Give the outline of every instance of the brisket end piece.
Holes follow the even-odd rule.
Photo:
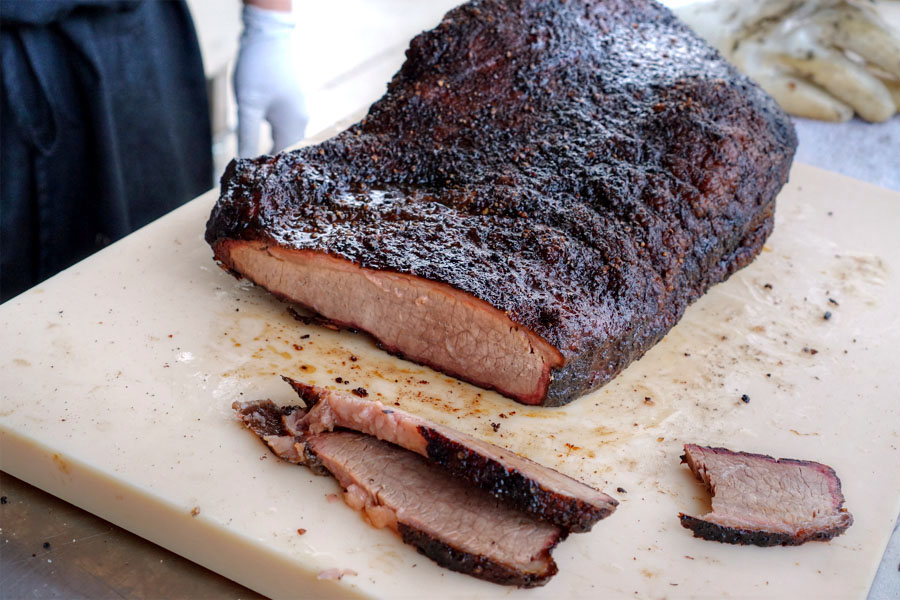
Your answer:
[[[298,407],[280,407],[270,400],[259,400],[261,401],[233,402],[232,407],[239,419],[264,442],[268,445],[271,451],[282,459],[292,463],[305,465],[317,474],[322,475],[328,474],[314,455],[307,451],[304,438],[292,435],[284,426],[283,421],[286,416],[302,410]]]
[[[362,121],[324,143],[283,154],[233,162],[223,176],[221,196],[207,223],[206,238],[222,266],[341,325],[371,333],[385,349],[528,404],[561,405],[604,384],[660,340],[695,299],[755,258],[772,228],[776,195],[786,181],[797,140],[789,119],[764,92],[738,72],[664,8],[652,0],[476,0],[449,12],[439,26],[412,39],[406,62]]]
[[[775,459],[769,456],[687,444],[682,459],[708,488],[712,496],[712,512],[699,518],[680,514],[681,525],[693,531],[695,537],[727,543],[763,546],[796,545],[815,540],[828,540],[843,533],[853,522],[852,515],[843,508],[844,499],[840,480],[832,468],[817,462],[788,459]]]
[[[618,502],[606,494],[557,471],[497,446],[374,400],[360,398],[349,393],[304,384],[283,376],[308,406],[307,414],[296,413],[284,421],[292,434],[316,433],[342,428],[359,431],[397,445],[427,458],[447,471],[518,509],[555,524],[567,531],[578,532],[589,531],[595,523],[615,512]]]

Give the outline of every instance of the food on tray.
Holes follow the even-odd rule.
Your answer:
[[[326,142],[287,153],[233,162],[223,176],[221,196],[207,224],[206,238],[223,267],[342,325],[371,333],[386,350],[529,404],[562,405],[604,384],[655,344],[678,321],[688,304],[755,258],[772,229],[776,195],[786,181],[796,143],[791,121],[763,91],[735,70],[666,9],[652,1],[488,1],[468,3],[448,13],[438,27],[413,39],[404,65],[363,120]]]
[[[558,501],[557,513],[567,516],[571,500],[565,493],[586,487],[590,501],[598,496],[606,498],[604,517],[615,509],[615,501],[562,475],[499,448],[372,401],[358,400],[369,405],[369,410],[339,401],[343,395],[304,385],[301,392],[314,403],[309,411],[300,407],[278,407],[269,400],[233,404],[239,416],[280,458],[335,476],[343,490],[346,504],[363,513],[373,526],[394,528],[405,541],[442,566],[497,583],[530,587],[542,585],[558,571],[550,552],[568,533],[570,529],[534,515],[557,514],[546,510],[546,502]],[[400,440],[415,446],[423,436],[431,436],[441,448],[453,447],[463,461],[471,461],[475,476],[482,474],[495,485],[485,490],[472,483],[472,475],[460,476],[459,462],[446,469],[441,463],[368,434],[373,430],[390,442]],[[351,415],[348,425],[367,433],[331,428],[345,423],[344,411]],[[578,520],[573,531],[583,531],[589,526]],[[508,481],[514,494],[498,488]],[[534,497],[522,482],[530,482],[534,487]],[[524,468],[529,474],[516,473],[515,468]]]
[[[680,514],[682,526],[692,530],[696,537],[734,544],[751,544],[760,546],[797,545],[813,540],[827,540],[844,532],[853,522],[852,515],[843,508],[844,499],[839,478],[831,467],[815,462],[790,459],[775,459],[769,456],[686,444],[682,459],[709,489],[712,497],[712,512],[699,518]]]

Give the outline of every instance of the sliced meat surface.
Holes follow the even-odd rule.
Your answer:
[[[558,570],[549,553],[563,535],[560,528],[515,509],[415,454],[367,435],[353,432],[335,432],[309,436],[306,446],[336,478],[345,490],[348,504],[365,512],[376,526],[395,526],[405,541],[410,542],[442,566],[464,571],[494,582],[529,587],[542,584]]]
[[[240,418],[278,454],[293,462],[319,465],[336,478],[343,489],[345,503],[362,513],[373,526],[393,528],[408,543],[442,566],[497,583],[527,587],[542,585],[558,571],[550,552],[565,535],[559,527],[515,509],[412,452],[361,433],[342,431],[292,436],[282,427],[270,426],[280,409],[269,401],[234,404]],[[289,449],[286,440],[294,442]]]
[[[791,121],[768,96],[653,0],[475,0],[448,13],[437,27],[412,39],[404,65],[363,120],[326,142],[287,153],[231,162],[223,177],[221,195],[207,222],[206,238],[221,266],[342,325],[368,332],[387,350],[529,404],[562,405],[604,384],[653,346],[705,291],[754,259],[772,229],[776,196],[787,178],[796,143]]]
[[[395,444],[425,457],[457,476],[522,510],[574,532],[588,531],[595,523],[613,512],[619,502],[604,493],[559,472],[492,444],[376,401],[358,397],[350,393],[312,386],[284,377],[310,407],[306,414],[294,413],[284,419],[288,430],[297,435],[330,431],[337,427],[355,430]]]
[[[811,540],[827,540],[844,532],[853,522],[852,515],[843,508],[844,499],[841,489],[841,482],[832,468],[817,462],[789,459],[775,459],[769,456],[687,444],[682,458],[696,476],[709,488],[712,498],[712,512],[699,518],[680,514],[682,526],[692,530],[696,537],[728,543],[764,546],[785,545],[798,545]]]

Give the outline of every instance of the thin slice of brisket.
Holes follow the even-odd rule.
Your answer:
[[[306,415],[296,412],[285,419],[285,425],[292,434],[300,435],[345,428],[375,436],[426,457],[455,475],[522,510],[574,532],[588,531],[595,523],[613,512],[619,502],[606,494],[565,475],[507,450],[393,407],[387,407],[378,401],[361,398],[349,393],[312,386],[284,377],[294,388],[310,408]]]
[[[389,527],[398,532],[403,540],[442,566],[497,583],[527,587],[542,585],[558,571],[550,552],[566,534],[559,527],[519,511],[414,453],[364,434],[342,431],[293,436],[277,421],[287,413],[269,401],[234,404],[241,419],[279,455],[290,461],[326,470],[336,478],[344,491],[344,500],[351,507],[362,512],[370,523],[377,527]]]
[[[206,238],[223,267],[324,316],[332,322],[371,333],[385,349],[529,404],[561,405],[605,383],[658,342],[697,297],[755,258],[772,229],[776,195],[786,180],[796,143],[790,120],[762,90],[737,72],[661,5],[650,0],[475,0],[448,13],[438,27],[413,39],[403,66],[363,120],[325,143],[274,156],[232,162],[223,177],[221,196],[207,223]]]
[[[686,444],[682,459],[709,489],[712,497],[712,512],[699,518],[680,514],[682,526],[692,530],[696,537],[734,544],[751,544],[760,546],[797,545],[813,540],[827,540],[844,532],[854,522],[851,514],[842,508],[844,501],[839,478],[831,467],[815,462],[790,459],[775,459],[769,456]]]

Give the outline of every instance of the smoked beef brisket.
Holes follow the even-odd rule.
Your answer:
[[[296,407],[280,408],[270,401],[234,403],[234,408],[243,422],[268,444],[275,454],[291,462],[307,465],[320,473],[330,473],[339,481],[346,503],[363,514],[372,525],[394,529],[403,540],[442,566],[497,583],[527,587],[542,585],[558,571],[550,552],[566,535],[566,529],[530,515],[493,496],[419,455],[369,435],[345,431],[307,432],[294,436],[283,423],[304,410]]]
[[[696,537],[733,544],[749,544],[761,546],[798,545],[810,540],[827,540],[844,532],[853,522],[852,515],[843,508],[844,499],[840,480],[832,468],[817,462],[789,459],[775,459],[770,456],[685,444],[683,460],[708,488],[712,496],[712,512],[699,518],[681,514],[680,519],[683,526],[693,531]]]
[[[661,5],[649,0],[482,0],[453,9],[436,28],[413,39],[405,63],[363,120],[325,143],[282,154],[232,162],[223,177],[221,196],[207,224],[206,238],[222,266],[339,324],[370,332],[385,349],[529,404],[561,405],[604,384],[655,344],[680,318],[688,304],[755,258],[772,229],[775,197],[786,180],[797,139],[788,118],[764,92],[740,74]]]
[[[614,511],[619,502],[604,493],[559,472],[492,444],[432,422],[374,400],[363,399],[349,393],[307,385],[285,377],[308,406],[308,412],[295,411],[284,419],[285,428],[293,435],[314,434],[339,428],[350,429],[376,437],[426,457],[452,474],[521,510],[557,525],[568,531],[584,532]]]

